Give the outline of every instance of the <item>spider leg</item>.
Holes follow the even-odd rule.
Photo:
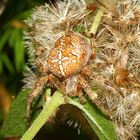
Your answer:
[[[36,58],[36,65],[40,72],[44,73],[48,73],[49,71],[47,67],[44,65],[47,64],[47,62],[45,63],[41,63],[43,62],[39,59],[41,58]]]
[[[81,86],[89,97],[98,107],[99,103],[96,99],[97,98],[97,94],[95,94],[86,80],[80,75],[78,77],[79,82]]]
[[[85,99],[83,97],[83,92],[81,87],[79,83],[78,82],[78,77],[76,76],[72,76],[74,77],[71,77],[66,80],[65,79],[66,84],[65,88],[66,86],[66,89],[67,95],[71,97],[77,97],[78,96],[80,100],[81,103],[84,103],[85,101]]]
[[[83,96],[83,92],[81,86],[78,86],[77,92],[78,94],[79,100],[80,98],[80,103],[83,104],[86,102],[85,98]]]
[[[34,85],[32,90],[28,97],[27,102],[27,126],[29,126],[30,118],[31,106],[33,99],[39,95],[43,89],[45,85],[48,81],[48,75],[43,77],[42,77],[38,79]]]
[[[44,64],[44,62],[41,58],[42,55],[43,57],[44,52],[47,52],[48,50],[48,48],[40,47],[36,48],[35,51],[36,65],[37,67],[41,72],[46,73],[48,72],[48,68],[46,68],[47,61],[46,63],[46,60]]]
[[[56,77],[51,74],[49,76],[49,82],[50,80],[52,84],[60,91],[64,94],[66,94],[66,91],[64,87],[64,84],[57,79]]]
[[[66,103],[69,102],[68,98],[67,98],[69,94],[66,90],[64,82],[60,82],[56,77],[51,74],[50,75],[49,79],[51,82],[57,89],[63,93],[64,97],[64,99]]]
[[[48,48],[40,47],[36,48],[35,49],[35,55],[36,57],[40,57],[40,54],[41,56],[43,52],[48,51]]]
[[[79,76],[79,82],[81,86],[85,91],[90,98],[95,104],[96,106],[100,107],[101,111],[103,112],[105,116],[111,119],[109,115],[107,115],[111,113],[103,107],[101,103],[97,100],[97,96],[93,91],[86,80],[80,75]]]

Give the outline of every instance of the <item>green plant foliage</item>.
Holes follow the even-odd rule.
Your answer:
[[[114,126],[111,120],[104,114],[100,111],[98,107],[97,107],[93,104],[92,104],[88,101],[86,101],[86,103],[82,105],[77,101],[75,100],[71,100],[70,98],[70,104],[72,104],[79,108],[83,113],[86,119],[87,119],[93,130],[96,133],[100,140],[115,140],[119,139],[117,138]]]
[[[23,21],[28,18],[31,14],[31,9],[34,5],[36,3],[32,2],[32,4],[25,1],[25,2],[22,3],[22,9],[17,9],[19,8],[20,2],[12,2],[7,4],[7,8],[3,14],[0,18],[3,22],[2,26],[1,24],[0,37],[0,74],[2,74],[6,71],[5,70],[9,72],[7,73],[14,74],[22,71],[25,64],[25,49],[24,44],[23,33],[27,28],[24,22]],[[6,13],[7,11],[11,11],[12,14],[7,15]],[[12,11],[13,6],[14,5],[15,5],[13,10]],[[8,8],[9,5],[9,10]]]
[[[1,63],[0,69],[0,73],[3,73],[3,67],[4,65],[11,74],[13,74],[15,72],[15,68],[17,72],[21,71],[24,65],[25,65],[24,60],[25,51],[23,50],[25,50],[23,42],[23,33],[22,33],[24,29],[11,27],[13,26],[8,24],[11,24],[9,23],[4,26],[8,28],[1,37],[0,44],[0,65]],[[12,57],[13,55],[14,60],[11,59],[10,57]],[[4,50],[8,50],[12,52],[8,52]],[[9,47],[7,48],[4,47]],[[13,61],[14,61],[14,63],[12,62]],[[20,25],[20,22],[19,23]]]
[[[58,92],[55,93],[47,104],[45,104],[43,109],[39,115],[35,120],[29,129],[27,131],[26,122],[26,104],[28,92],[20,92],[19,96],[17,98],[13,103],[10,109],[10,111],[5,121],[1,130],[0,135],[4,137],[17,137],[21,136],[25,133],[24,137],[23,135],[23,140],[28,138],[28,140],[33,138],[36,134],[46,122],[50,115],[51,115],[58,109],[60,105],[64,104],[64,98],[62,94]],[[85,117],[85,119],[87,119],[93,130],[96,133],[100,140],[117,140],[117,138],[114,127],[112,121],[105,116],[96,106],[87,101],[85,104],[80,104],[79,100],[75,99],[68,98],[68,103],[73,105],[79,108],[83,113]],[[26,134],[25,132],[26,130]]]
[[[27,130],[26,123],[26,108],[27,98],[28,92],[20,92],[18,97],[13,102],[10,108],[10,111],[4,123],[0,132],[0,136],[5,137],[15,137],[22,136],[25,132]]]
[[[56,91],[49,102],[44,105],[43,109],[39,115],[35,120],[30,127],[26,132],[21,139],[22,140],[32,140],[33,138],[41,128],[44,125],[51,115],[56,112],[60,105],[64,104],[64,98],[62,94],[60,92]]]

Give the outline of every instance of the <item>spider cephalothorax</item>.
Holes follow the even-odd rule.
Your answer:
[[[37,67],[39,70],[41,74],[40,78],[38,78],[29,96],[28,101],[28,110],[27,108],[28,113],[27,117],[29,117],[30,108],[33,98],[37,96],[42,90],[42,89],[50,84],[51,84],[61,91],[66,95],[71,96],[81,96],[83,88],[87,94],[90,98],[90,99],[94,100],[96,96],[93,92],[87,80],[82,76],[81,72],[84,73],[86,69],[85,69],[88,64],[89,64],[90,60],[93,60],[93,56],[95,55],[95,49],[82,34],[74,32],[70,32],[65,35],[62,36],[55,41],[54,45],[50,51],[44,63],[48,62],[46,63],[48,64],[44,66],[41,62],[38,66],[37,62]],[[42,56],[41,52],[45,53],[45,47],[43,51],[43,49],[37,49],[35,53],[40,55],[36,56],[36,60],[37,60]]]

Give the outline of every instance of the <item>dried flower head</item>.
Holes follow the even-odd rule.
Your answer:
[[[70,92],[72,88],[76,93],[79,87],[78,82],[85,88],[87,93],[91,97],[93,91],[88,87],[97,87],[98,91],[97,90],[98,95],[97,100],[100,104],[109,114],[116,125],[116,129],[119,137],[122,140],[127,140],[131,139],[136,140],[140,132],[140,85],[140,17],[140,13],[139,6],[140,2],[137,0],[98,0],[105,8],[104,14],[99,28],[97,33],[95,36],[96,56],[95,61],[89,61],[85,68],[83,65],[83,70],[77,73],[81,76],[75,75],[64,80],[61,84],[55,81],[53,76],[51,83],[57,88],[61,87]],[[46,68],[48,65],[47,61],[48,57],[56,42],[62,37],[63,41],[67,35],[71,32],[77,31],[83,34],[88,31],[92,23],[94,13],[91,9],[87,9],[87,3],[83,0],[65,0],[63,1],[59,1],[54,5],[46,5],[36,8],[31,18],[26,22],[29,26],[30,30],[26,35],[26,45],[28,48],[30,53],[32,53],[30,61],[33,68],[35,68],[37,74],[31,73],[26,77],[34,77],[32,81],[33,84],[26,84],[26,87],[32,87],[35,94],[41,89],[34,90],[33,85],[38,84],[37,81],[42,73],[42,68]],[[58,54],[60,59],[62,54],[60,49]],[[42,83],[42,80],[39,84],[44,87],[46,83]],[[59,45],[63,46],[65,44],[62,40]],[[26,78],[25,82],[29,81],[30,78]],[[92,99],[94,103],[94,97],[90,99]],[[94,50],[92,47],[90,51]],[[60,66],[62,66],[60,61]],[[46,76],[46,81],[48,77]],[[84,82],[88,80],[88,82]]]
[[[110,113],[116,125],[118,134],[120,138],[124,140],[133,139],[137,139],[139,132],[139,127],[140,129],[138,118],[139,120],[139,114],[140,96],[139,92],[140,88],[140,56],[139,58],[140,49],[139,36],[140,32],[139,23],[140,25],[139,19],[140,15],[139,4],[138,0],[133,1],[133,0],[128,1],[124,0],[104,1],[100,0],[103,4],[105,8],[105,12],[102,21],[102,23],[98,31],[96,38],[97,52],[95,61],[97,69],[95,67],[93,74],[93,79],[97,78],[98,84],[94,79],[93,84],[98,86],[102,90],[99,95],[99,99],[103,105]],[[134,125],[133,123],[137,123]]]

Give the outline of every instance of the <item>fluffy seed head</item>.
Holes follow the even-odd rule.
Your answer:
[[[90,83],[93,87],[97,87],[99,95],[97,99],[109,114],[113,120],[116,125],[118,136],[123,140],[127,140],[132,139],[136,140],[138,135],[140,131],[140,91],[140,24],[139,0],[98,0],[105,6],[105,11],[99,28],[96,37],[95,45],[97,46],[97,52],[95,60],[90,66],[91,71],[92,71],[89,78],[91,79]],[[51,60],[51,58],[49,54],[50,52],[55,53],[52,48],[59,48],[59,53],[56,53],[59,70],[56,69],[58,71],[53,73],[58,73],[61,71],[62,76],[66,74],[64,65],[62,62],[62,46],[68,44],[59,40],[66,37],[68,32],[74,31],[75,27],[80,30],[84,28],[84,32],[88,30],[93,20],[93,14],[86,9],[87,5],[83,0],[62,0],[64,1],[59,1],[54,5],[46,5],[36,8],[31,18],[27,22],[31,31],[26,34],[26,45],[31,54],[31,63],[34,67],[36,58],[45,68],[47,64],[45,60],[48,60],[50,66],[52,61],[54,67],[55,59]],[[36,56],[35,51],[44,47],[46,51],[41,53],[39,57]],[[66,55],[65,59],[70,58],[69,60],[73,61],[72,65],[78,57],[77,55],[74,60],[70,57]],[[85,63],[82,59],[79,64]],[[30,81],[30,78],[26,78],[25,81]],[[33,84],[29,85],[25,86],[30,88]],[[71,75],[70,70],[67,75]],[[30,75],[34,75],[31,71]],[[72,45],[68,45],[67,50],[70,46]],[[52,67],[49,69],[55,69]],[[69,122],[69,126],[70,124],[73,122]],[[75,123],[75,128],[77,125]],[[76,81],[69,83],[70,84]],[[80,53],[76,53],[76,55]]]

